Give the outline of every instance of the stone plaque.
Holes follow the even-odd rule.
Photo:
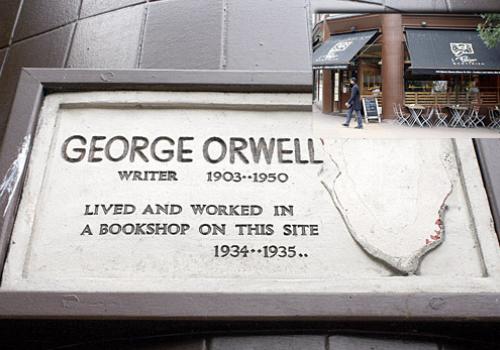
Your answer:
[[[41,112],[2,280],[3,290],[213,292],[269,293],[274,292],[338,292],[491,291],[499,288],[485,276],[498,273],[499,256],[488,205],[471,141],[435,140],[338,140],[317,138],[313,135],[309,94],[276,94],[145,92],[58,93],[47,97]]]

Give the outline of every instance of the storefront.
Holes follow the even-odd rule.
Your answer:
[[[372,14],[337,18],[333,16],[318,24],[315,29],[316,37],[320,31],[324,39],[322,44],[316,44],[313,56],[313,65],[315,84],[315,102],[324,113],[341,112],[345,109],[344,105],[350,94],[349,79],[353,76],[357,77],[362,97],[375,96],[383,110],[384,117],[392,119],[392,104],[401,104],[443,105],[452,104],[477,104],[486,109],[500,103],[500,47],[488,48],[483,42],[476,29],[481,20],[480,16],[454,16],[386,15]],[[384,87],[383,81],[392,82]]]
[[[376,51],[373,47],[379,36],[379,32],[375,30],[361,32],[333,35],[316,50],[313,59],[313,64],[315,76],[323,70],[329,70],[333,80],[332,103],[326,97],[325,102],[332,104],[333,112],[341,111],[343,106],[349,97],[349,79],[354,76],[358,76],[360,80],[361,95],[367,95],[379,87],[381,83],[380,68],[378,63],[379,59]],[[315,80],[318,84],[320,79]]]
[[[495,105],[499,103],[500,55],[500,49],[488,49],[475,30],[412,29],[406,29],[406,41],[412,62],[405,70],[405,102],[423,104],[477,104],[485,107]]]

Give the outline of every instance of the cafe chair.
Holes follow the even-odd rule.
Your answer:
[[[420,126],[422,127],[429,126],[427,127],[432,127],[432,117],[434,113],[434,112],[433,108],[430,107],[429,106],[421,116],[421,121]]]
[[[435,110],[436,120],[435,125],[436,127],[441,126],[448,127],[448,116],[446,113],[442,112],[442,109],[440,105],[435,105]]]
[[[398,112],[397,107],[395,103],[394,102],[392,106],[393,110],[393,115],[395,116],[394,123],[400,125],[402,125],[402,121]]]
[[[473,127],[474,123],[473,122],[473,109],[471,108],[469,108],[462,118],[464,125],[464,127],[471,128],[469,127]]]
[[[457,105],[450,105],[449,108],[451,114],[451,118],[450,127],[465,127],[467,126],[466,122],[467,116],[466,117],[467,109],[467,108],[463,106]]]
[[[398,109],[399,113],[405,121],[406,124],[411,127],[416,123],[416,120],[412,114],[403,110],[403,108],[401,104],[398,104]]]
[[[485,115],[479,115],[480,109],[481,108],[477,105],[473,105],[475,106],[472,106],[466,119],[466,125],[469,127],[479,127],[481,124],[484,128],[485,126],[484,122],[485,116]]]
[[[489,116],[491,121],[489,125],[489,128],[494,129],[500,129],[500,110],[498,106],[497,107],[489,109]]]
[[[411,115],[408,113],[403,112],[400,105],[399,108],[394,102],[393,107],[393,113],[395,114],[396,118],[395,122],[399,125],[406,125],[410,126],[410,121]]]

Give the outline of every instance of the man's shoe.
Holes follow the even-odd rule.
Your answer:
[[[363,127],[361,126],[357,126],[354,128],[359,129],[363,129]]]
[[[345,123],[343,123],[342,126],[347,127],[349,127],[349,125]]]

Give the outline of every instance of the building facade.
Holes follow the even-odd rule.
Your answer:
[[[476,28],[483,19],[478,15],[361,14],[357,15],[335,15],[324,18],[313,29],[313,59],[315,90],[315,98],[324,113],[342,112],[349,95],[349,79],[357,76],[362,96],[376,96],[382,109],[383,117],[393,118],[393,104],[408,104],[439,105],[476,103],[486,108],[496,105],[500,102],[500,48],[487,48],[480,38]]]

